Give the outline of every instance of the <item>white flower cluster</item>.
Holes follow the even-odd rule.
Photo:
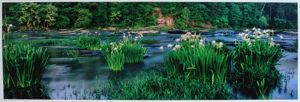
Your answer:
[[[200,35],[192,34],[191,32],[187,32],[186,34],[181,35],[181,41],[196,41],[200,39]],[[176,41],[177,43],[177,38]],[[180,41],[179,39],[178,42]]]
[[[118,43],[112,42],[111,41],[110,46],[113,51],[119,51],[117,50],[121,49],[121,47],[125,44],[121,43]]]
[[[259,38],[266,37],[267,38],[271,35],[269,34],[274,34],[274,30],[267,29],[263,30],[259,29],[261,28],[254,28],[256,27],[252,28],[252,30],[246,29],[247,30],[243,30],[245,31],[239,34],[242,35],[243,39],[245,39],[245,36],[250,36],[254,38]]]
[[[199,45],[200,47],[205,45],[204,42],[204,40],[200,38],[200,35],[192,34],[191,32],[187,32],[186,34],[181,35],[181,38],[177,38],[175,41],[178,43],[182,41],[194,42],[198,42],[199,40]],[[181,45],[177,44],[176,45],[170,44],[167,45],[168,48],[172,48],[173,50],[177,50],[181,48]],[[195,45],[191,45],[192,48],[195,48]]]
[[[219,43],[214,40],[210,43],[214,46],[212,47],[216,47],[217,49],[222,48],[224,44],[221,42],[219,42]]]
[[[252,30],[247,29],[245,30],[244,31],[244,32],[238,34],[241,36],[242,40],[246,41],[248,44],[248,45],[252,45],[252,42],[250,38],[254,38],[258,39],[265,38],[270,39],[270,46],[274,46],[276,44],[273,42],[273,38],[270,37],[270,34],[274,35],[274,30],[267,29],[263,30],[259,29],[261,28],[254,28],[256,27],[252,28]],[[278,45],[277,43],[276,45]]]
[[[181,46],[179,45],[175,45],[173,49],[173,50],[177,50],[181,48]]]
[[[177,50],[181,48],[182,47],[178,44],[174,45],[172,44],[168,44],[167,47],[173,49],[173,50]],[[159,49],[162,50],[165,48],[162,46],[160,46]]]
[[[143,36],[143,34],[141,33],[139,33],[135,36],[130,35],[133,34],[131,32],[127,32],[127,34],[125,33],[123,33],[123,40],[125,41],[129,41],[127,40],[131,38],[132,40],[132,37],[135,42],[136,41],[142,38]],[[135,38],[133,38],[133,37],[134,37]]]

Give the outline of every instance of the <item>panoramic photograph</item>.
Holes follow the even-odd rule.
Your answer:
[[[2,2],[2,31],[3,87],[4,99],[36,99],[59,100],[254,100],[274,100],[283,99],[294,100],[298,99],[298,2],[291,3],[253,2]]]

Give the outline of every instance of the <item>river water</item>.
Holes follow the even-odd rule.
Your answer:
[[[163,59],[164,54],[172,50],[166,46],[169,44],[175,44],[175,39],[180,37],[180,34],[169,34],[165,32],[161,32],[160,34],[153,36],[144,36],[144,39],[156,40],[157,43],[151,44],[144,44],[144,47],[147,48],[147,56],[142,63],[126,65],[122,74],[115,75],[115,74],[111,72],[101,54],[102,53],[79,49],[74,46],[60,46],[54,45],[48,46],[41,46],[48,48],[51,53],[51,58],[46,68],[46,72],[44,73],[42,81],[47,93],[51,99],[106,99],[106,96],[97,96],[95,95],[97,87],[105,85],[110,79],[118,77],[121,80],[135,75],[140,72],[148,69],[154,66],[162,64],[164,60]],[[278,63],[276,67],[279,72],[283,75],[281,82],[272,92],[271,97],[273,99],[297,99],[298,93],[297,83],[298,81],[298,73],[297,63],[298,61],[297,52],[291,52],[284,50],[284,56]],[[238,35],[234,34],[225,35],[219,32],[213,32],[207,35],[202,35],[205,41],[220,40],[224,42],[229,47],[234,48],[234,43],[237,39]],[[65,34],[63,35],[55,34],[44,36],[37,35],[21,38],[18,40],[32,40],[55,39],[61,39],[75,37],[79,35],[73,34]],[[283,34],[284,38],[283,40],[277,36],[273,37],[275,42],[281,45],[282,49],[290,48],[297,39],[297,35],[293,35]],[[62,54],[72,50],[76,50],[80,52],[80,57],[74,58],[71,56],[67,56]],[[237,92],[237,98],[242,99],[249,99],[250,97],[242,95]],[[115,39],[120,39],[122,35],[120,34],[119,36],[115,36],[114,40]],[[104,34],[100,36],[111,36],[111,33]],[[160,49],[159,46],[164,46],[164,49]]]

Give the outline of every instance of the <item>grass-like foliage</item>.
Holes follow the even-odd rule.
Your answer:
[[[187,76],[191,76],[191,78],[195,78],[202,79],[204,83],[213,83],[216,81],[220,81],[224,82],[225,80],[226,74],[229,67],[228,62],[228,57],[230,57],[226,54],[220,53],[213,48],[212,46],[208,45],[204,45],[196,43],[192,44],[190,43],[184,42],[180,44],[180,48],[167,54],[165,57],[165,63],[170,75],[172,76],[181,75],[183,74]]]
[[[125,58],[125,62],[128,63],[137,63],[143,61],[145,53],[146,53],[146,50],[139,42],[131,40],[127,39],[129,40],[124,40],[122,44],[123,44],[122,48],[121,48],[123,53],[124,53]]]
[[[201,82],[203,81],[199,79],[195,79],[179,78],[180,77],[175,78],[171,78],[167,76],[165,76],[158,72],[151,71],[149,72],[143,72],[139,74],[135,77],[115,83],[114,82],[110,82],[107,86],[102,89],[101,92],[102,92],[108,96],[108,99],[133,99],[140,100],[138,99],[148,100],[152,99],[159,100],[168,100],[189,99],[227,99],[231,98],[231,94],[227,89],[227,85],[226,87],[223,83],[205,84]]]
[[[266,85],[267,89],[270,89],[276,85],[280,78],[280,74],[279,73],[275,68],[275,66],[279,59],[283,56],[282,53],[283,53],[279,46],[280,45],[275,45],[271,40],[265,39],[256,39],[252,42],[250,42],[244,41],[238,44],[233,55],[235,66],[235,68],[233,72],[232,77],[234,87],[235,87],[249,94],[249,93],[253,95],[254,95],[259,92],[259,88],[257,84],[257,82],[262,82],[260,81],[265,80]],[[266,93],[268,92],[263,92]]]
[[[282,53],[283,53],[279,46],[280,45],[274,45],[272,41],[265,39],[255,39],[253,42],[249,43],[244,41],[238,44],[234,53],[234,59],[235,63],[239,66],[242,64],[240,63],[245,63],[251,65],[259,63],[262,64],[266,64],[268,65],[275,70],[275,67],[274,67],[278,60],[283,56]]]
[[[101,41],[99,37],[100,36],[94,36],[84,35],[80,35],[77,40],[77,45],[81,48],[92,50],[99,50],[101,46]]]
[[[137,63],[143,61],[146,50],[139,42],[131,40],[123,40],[125,41],[117,42],[118,43],[113,42],[109,44],[105,44],[101,45],[101,51],[105,57],[108,64],[110,68],[114,71],[120,71],[123,69],[124,63]]]
[[[47,50],[42,48],[35,48],[30,46],[30,45],[19,43],[13,43],[15,44],[6,45],[3,50],[3,61],[4,87],[6,88],[10,88],[17,87],[22,88],[31,87],[40,84],[43,72],[47,62],[48,62],[49,57],[47,54]]]
[[[117,71],[122,71],[124,66],[125,61],[125,57],[121,49],[122,45],[120,43],[114,44],[116,43],[112,43],[110,49],[108,45],[107,46],[103,46],[102,48],[102,52],[105,54],[105,58],[109,67],[112,71],[119,72]]]

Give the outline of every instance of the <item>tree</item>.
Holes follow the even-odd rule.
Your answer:
[[[231,3],[230,5],[229,20],[229,25],[233,27],[239,27],[242,19],[242,13],[239,6],[237,5],[239,4]]]
[[[218,27],[227,27],[229,23],[228,18],[229,13],[229,9],[226,7],[226,3],[210,3],[208,4],[210,8],[214,8],[214,10],[212,10],[208,13],[211,14],[210,17],[210,21],[215,25]]]
[[[61,15],[60,15],[55,19],[57,19],[55,25],[57,28],[65,28],[70,24],[70,20],[67,16]]]
[[[184,7],[181,11],[179,16],[178,17],[177,19],[176,17],[176,27],[181,29],[189,27],[188,26],[188,25],[190,17],[190,10],[186,7]]]
[[[93,26],[107,27],[112,26],[123,27],[142,27],[151,26],[156,24],[156,18],[152,15],[154,8],[159,8],[162,15],[175,17],[175,27],[180,28],[184,28],[188,27],[189,23],[193,23],[194,27],[198,26],[203,22],[212,24],[212,26],[221,27],[264,27],[281,29],[290,28],[297,28],[298,24],[297,9],[297,3],[194,3],[178,3],[174,2],[170,3],[123,3],[115,2],[87,3],[81,3],[70,2],[66,3],[3,3],[3,22],[9,24],[13,24],[15,29],[24,28],[34,30],[32,29],[49,28],[60,28],[83,27],[87,28]]]
[[[265,16],[261,16],[259,19],[259,26],[260,28],[264,28],[268,26],[268,22],[266,17]]]
[[[41,13],[44,14],[40,16],[42,16],[42,22],[45,28],[48,29],[49,29],[49,26],[51,26],[55,24],[57,13],[57,9],[54,5],[50,4],[44,4],[46,5],[41,5],[45,7],[41,7]]]
[[[87,9],[81,9],[78,11],[78,15],[77,18],[75,22],[75,27],[81,27],[85,28],[90,27],[92,17],[92,13]]]
[[[221,17],[220,17],[215,20],[215,24],[219,27],[227,27],[229,23],[228,18],[229,17],[223,16]]]
[[[105,2],[105,3],[103,2],[99,3],[101,2],[97,3],[97,5],[96,9],[93,13],[94,17],[93,15],[93,24],[97,26],[101,26],[106,27],[109,25],[109,16],[110,12],[108,12],[109,3]]]
[[[25,25],[28,29],[39,28],[39,24],[41,23],[41,17],[40,8],[39,10],[40,5],[36,3],[21,3],[20,7],[19,16],[18,22],[22,25]]]

